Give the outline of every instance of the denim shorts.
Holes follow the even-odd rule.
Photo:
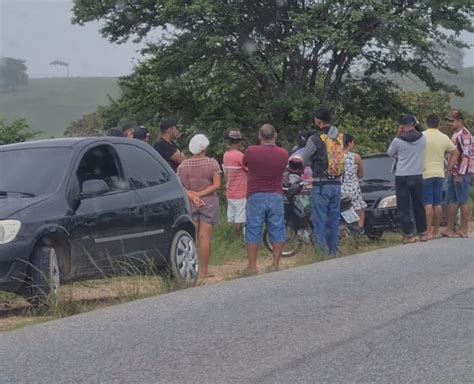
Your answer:
[[[247,244],[260,244],[262,239],[263,225],[266,224],[272,244],[284,244],[286,240],[286,235],[284,217],[284,209],[283,196],[276,193],[255,193],[249,197],[247,201],[246,212],[245,239]]]
[[[447,197],[448,203],[462,204],[466,204],[468,201],[471,176],[462,176],[462,182],[458,183],[454,183],[454,177],[449,175],[447,186]]]
[[[443,188],[444,178],[436,177],[431,178],[423,179],[423,204],[426,205],[440,206],[443,202],[443,198],[442,194]]]

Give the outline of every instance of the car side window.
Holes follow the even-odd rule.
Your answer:
[[[116,147],[121,159],[126,175],[131,186],[136,189],[146,188],[166,183],[171,180],[171,176],[167,169],[155,158],[145,150],[132,144],[117,144]]]
[[[108,145],[100,145],[87,151],[82,158],[76,174],[80,187],[85,181],[92,180],[104,180],[112,191],[127,189],[127,183],[122,176],[117,156],[114,149]]]

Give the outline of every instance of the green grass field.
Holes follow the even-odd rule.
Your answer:
[[[109,97],[116,98],[121,94],[116,78],[49,78],[47,79],[31,79],[29,85],[23,89],[13,92],[0,92],[0,115],[10,121],[20,117],[25,118],[32,130],[44,132],[41,138],[60,137],[71,122],[80,118],[84,115],[93,112],[101,105],[109,105]]]
[[[32,130],[43,131],[41,138],[60,137],[71,122],[80,118],[84,115],[95,111],[99,105],[109,105],[109,96],[116,99],[121,94],[116,78],[98,78],[63,78],[31,79],[29,85],[23,89],[13,92],[0,92],[0,114],[9,121],[19,117],[25,118]],[[474,109],[474,67],[464,69],[458,75],[440,74],[438,78],[452,85],[456,85],[466,93],[464,98],[452,97],[452,107],[460,108],[472,113]],[[404,90],[417,92],[421,92],[427,89],[419,82],[405,77],[396,79],[401,85]]]

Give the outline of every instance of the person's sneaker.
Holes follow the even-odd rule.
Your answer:
[[[426,235],[426,234],[423,233],[419,235],[419,239],[421,242],[425,242],[429,240],[428,239]]]

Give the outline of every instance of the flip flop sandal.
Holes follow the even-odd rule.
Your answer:
[[[416,243],[418,240],[416,236],[411,236],[413,237],[408,237],[404,238],[402,242],[404,243],[402,244],[409,244]]]
[[[450,234],[446,233],[441,233],[442,238],[443,237],[450,238],[458,238],[460,237],[459,234],[455,233]]]

